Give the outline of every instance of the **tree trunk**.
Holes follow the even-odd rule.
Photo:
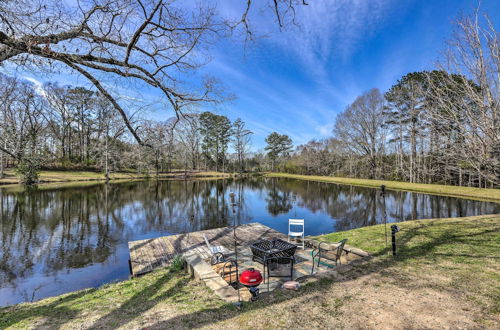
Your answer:
[[[105,144],[105,178],[106,182],[109,182],[110,179],[109,174],[109,169],[108,160],[109,162],[108,155],[108,134],[106,131]]]
[[[4,153],[0,151],[0,179],[4,177],[4,162],[3,155]]]
[[[157,149],[155,153],[155,160],[156,174],[156,178],[158,181],[159,175],[159,150]]]
[[[410,182],[415,183],[417,174],[416,165],[416,158],[417,154],[416,147],[416,138],[415,123],[412,123],[411,138],[411,148],[410,157],[411,155],[410,164],[410,176],[411,174]]]

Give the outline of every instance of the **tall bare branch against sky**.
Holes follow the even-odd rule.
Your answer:
[[[96,89],[110,101],[121,116],[129,130],[139,144],[145,144],[139,133],[130,121],[128,111],[102,82],[111,79],[134,80],[138,88],[151,87],[159,90],[164,100],[177,116],[181,116],[184,108],[193,104],[216,103],[224,101],[224,94],[216,79],[209,77],[197,79],[196,84],[186,84],[188,76],[204,65],[209,57],[207,47],[219,39],[231,35],[234,30],[243,29],[248,37],[252,33],[247,14],[255,5],[250,1],[239,19],[229,20],[219,15],[214,4],[197,4],[189,8],[176,1],[160,0],[95,1],[91,0],[80,0],[73,2],[23,0],[2,2],[0,9],[0,63],[9,62],[19,66],[48,70],[67,69],[86,78]],[[301,4],[295,1],[274,1],[272,5],[278,25],[283,28],[288,16],[293,15],[294,7]]]

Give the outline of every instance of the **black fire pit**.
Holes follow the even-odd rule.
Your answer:
[[[267,258],[268,259],[278,257],[293,257],[298,246],[277,238],[270,240],[262,240],[252,244],[250,247],[253,255],[252,260],[260,263],[264,265]]]

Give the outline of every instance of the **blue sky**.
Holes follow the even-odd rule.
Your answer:
[[[296,145],[304,143],[311,139],[332,136],[331,130],[336,115],[365,90],[375,87],[385,91],[405,73],[432,68],[445,47],[445,41],[451,37],[453,21],[462,14],[471,12],[477,2],[456,0],[440,1],[390,1],[342,1],[309,1],[310,5],[301,9],[298,14],[301,30],[274,32],[269,38],[261,39],[245,51],[228,43],[219,46],[213,60],[206,68],[207,72],[217,72],[217,76],[237,95],[238,99],[222,107],[219,111],[233,119],[241,117],[255,133],[252,144],[255,149],[263,148],[265,136],[273,131],[290,135]],[[497,27],[500,22],[500,0],[486,0],[481,3],[481,8],[488,13]],[[262,28],[272,30],[273,26],[267,21]]]
[[[273,19],[256,10],[249,15],[257,34],[268,35],[244,46],[241,38],[226,39],[213,46],[209,52],[211,60],[202,70],[201,74],[213,75],[222,81],[227,91],[236,95],[236,99],[218,107],[216,112],[226,115],[231,119],[242,118],[253,132],[252,150],[264,148],[266,136],[274,131],[289,135],[297,146],[315,138],[330,137],[335,116],[364,91],[374,87],[385,91],[403,75],[409,72],[431,69],[445,47],[445,41],[451,37],[454,19],[473,11],[478,2],[469,0],[309,0],[309,6],[297,8],[297,19],[300,27],[280,32]],[[64,74],[54,76],[23,72],[22,76],[34,82],[57,80],[62,84],[90,85],[83,78]],[[139,88],[142,95],[136,97],[156,101],[161,94],[153,89],[145,90],[128,83],[120,86],[120,94],[135,97]],[[500,24],[500,0],[482,0],[480,9],[488,14],[498,29]],[[225,15],[241,15],[241,7],[246,1],[218,1],[218,10]],[[147,116],[159,119],[166,119],[172,116],[172,111],[157,110]]]

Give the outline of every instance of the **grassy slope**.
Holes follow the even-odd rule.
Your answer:
[[[500,215],[485,215],[462,218],[455,218],[428,220],[417,220],[398,223],[401,231],[396,234],[398,254],[397,261],[398,267],[408,270],[418,275],[426,268],[429,272],[447,276],[454,285],[472,296],[481,297],[480,301],[487,302],[500,301],[500,265],[499,261],[500,241]],[[390,223],[387,228],[383,225],[370,226],[344,232],[340,232],[323,235],[319,239],[332,242],[336,242],[344,238],[348,238],[348,244],[358,247],[372,254],[383,258],[392,253]]]
[[[0,309],[0,328],[52,327],[71,328],[81,327],[168,328],[202,327],[225,328],[268,328],[273,327],[296,328],[298,324],[312,328],[331,327],[371,327],[422,328],[459,326],[466,327],[494,327],[499,318],[500,276],[498,253],[500,249],[500,215],[461,218],[411,221],[398,224],[403,229],[398,235],[400,256],[396,259],[389,255],[384,236],[384,226],[380,225],[325,235],[321,239],[333,241],[348,237],[350,244],[371,252],[376,256],[370,263],[356,268],[350,276],[340,283],[325,279],[307,284],[297,292],[275,292],[272,296],[262,297],[257,303],[245,304],[241,311],[218,300],[205,288],[182,274],[163,270],[138,278],[97,289],[85,290],[36,302]],[[397,318],[389,313],[395,308],[399,308]]]
[[[283,173],[269,173],[265,176],[272,177],[281,177],[305,180],[343,184],[380,188],[381,185],[385,185],[387,189],[413,191],[425,193],[460,197],[465,198],[498,202],[500,202],[500,189],[493,189],[466,187],[462,187],[446,185],[413,183],[393,181],[347,178],[338,177],[320,176],[299,175]]]
[[[65,182],[80,181],[99,181],[106,180],[103,173],[87,171],[41,171],[39,178],[41,183]],[[109,177],[113,180],[141,179],[146,177],[144,175],[139,173],[118,172],[116,173],[111,173]],[[232,174],[210,171],[199,171],[194,172],[188,172],[188,175],[192,177],[216,177],[229,176]],[[5,184],[15,184],[19,183],[19,179],[12,170],[5,171],[5,177],[0,180],[0,185]],[[160,177],[164,178],[183,177],[184,172],[182,171],[171,173],[161,173]]]

